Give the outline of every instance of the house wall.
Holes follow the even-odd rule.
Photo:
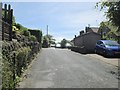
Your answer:
[[[93,32],[89,33],[88,33],[84,35],[78,37],[74,39],[74,45],[76,46],[83,47],[83,45],[88,52],[93,52],[97,41],[101,39],[101,36],[100,35]]]
[[[74,39],[74,46],[81,46],[79,47],[83,46],[83,37],[80,36]]]
[[[89,33],[89,34],[84,36],[84,45],[87,51],[93,52],[97,41],[101,39],[101,36],[98,34],[93,33]]]

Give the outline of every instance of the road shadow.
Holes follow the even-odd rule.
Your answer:
[[[90,55],[95,54],[96,54],[101,56],[105,58],[114,59],[120,59],[120,55],[110,56],[106,56],[102,54],[100,54],[93,52],[89,52],[82,50],[84,51],[80,50],[72,50],[71,48],[71,51],[73,51],[77,53],[79,53],[83,55],[92,54]]]
[[[115,59],[115,58],[120,59],[120,55],[115,55],[115,56],[106,56],[101,54],[97,54],[97,55],[103,56],[105,58]],[[96,54],[96,53],[95,53]]]

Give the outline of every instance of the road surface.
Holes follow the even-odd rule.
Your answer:
[[[47,49],[42,49],[37,58],[32,62],[31,66],[26,72],[25,78],[24,78],[22,82],[20,82],[20,87],[18,88],[118,88],[118,81],[117,76],[110,72],[117,71],[117,68],[114,66],[108,64],[100,60],[97,60],[88,56],[73,52],[69,50],[65,49],[45,48]]]

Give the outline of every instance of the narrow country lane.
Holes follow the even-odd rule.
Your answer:
[[[23,79],[24,80],[20,83],[20,87],[18,88],[118,88],[118,79],[116,78],[117,76],[110,73],[112,71],[117,70],[117,68],[108,64],[104,62],[99,60],[95,60],[94,58],[88,57],[88,56],[73,52],[69,50],[65,49],[45,48],[47,49],[42,49],[41,53],[39,53],[38,57],[33,61],[31,66],[26,73],[27,73],[27,78]]]

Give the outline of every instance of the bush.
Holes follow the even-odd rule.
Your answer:
[[[42,47],[44,48],[48,48],[49,46],[49,41],[48,37],[44,36],[43,39]]]
[[[3,41],[2,46],[2,86],[3,90],[5,88],[15,88],[13,87],[18,84],[16,83],[20,80],[18,80],[21,75],[23,71],[24,70],[25,70],[30,63],[32,59],[33,59],[35,54],[39,51],[40,45],[38,42],[30,41],[32,42],[24,42],[8,41],[9,42]],[[36,40],[35,36],[30,36],[32,40]],[[15,78],[12,77],[15,75]],[[31,45],[31,50],[30,48]],[[15,70],[15,74],[14,72]],[[27,45],[24,45],[25,44]]]
[[[23,33],[23,35],[28,36],[30,36],[30,32],[27,30],[26,29]]]
[[[14,70],[16,74],[15,75],[16,77],[19,76],[19,78],[22,72],[22,68],[23,69],[27,67],[28,57],[29,54],[31,50],[29,47],[22,47],[21,43],[15,42],[8,42],[4,41],[2,44],[2,86],[3,90],[5,88],[14,88],[14,84],[15,86],[18,80],[17,79],[13,79],[14,74],[13,72]],[[14,63],[15,60],[15,65]]]
[[[21,48],[16,51],[12,51],[10,54],[10,52],[8,53],[7,51],[6,56],[4,52],[4,55],[2,57],[2,88],[14,88],[14,85],[16,85],[18,80],[18,78],[14,79],[13,78],[14,74],[15,74],[15,77],[20,77],[22,73],[22,70],[26,68],[27,66],[29,52],[32,50],[28,47],[23,47]],[[13,73],[14,72],[15,70],[15,73]],[[15,64],[14,62],[15,60]]]
[[[39,43],[41,43],[42,37],[42,31],[38,30],[29,30],[31,29],[27,30],[30,31],[30,34],[35,36],[37,39]]]
[[[37,39],[34,35],[30,35],[29,38],[30,41],[36,41]]]
[[[22,72],[22,69],[25,69],[27,67],[28,59],[29,54],[31,50],[29,47],[23,47],[19,49],[18,49],[16,53],[16,61],[17,59],[16,64],[17,68],[16,66],[17,71],[17,75],[20,76]]]

